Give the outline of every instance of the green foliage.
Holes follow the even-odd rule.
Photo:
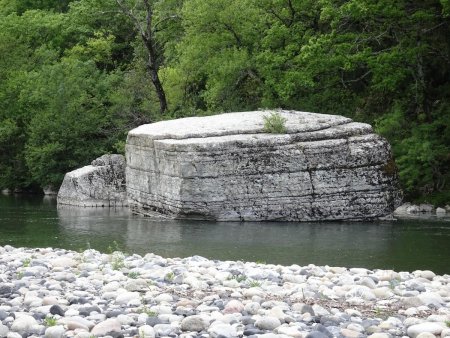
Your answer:
[[[264,131],[268,133],[271,133],[282,134],[287,132],[285,125],[286,119],[279,113],[273,112],[263,117],[264,121]]]
[[[113,240],[113,242],[108,246],[107,251],[110,255],[111,254],[115,252],[122,252],[122,251],[121,247],[117,241]]]
[[[262,283],[261,285],[261,282],[254,280],[248,280],[247,283],[249,287],[261,287]]]
[[[120,270],[125,267],[125,256],[122,252],[118,251],[116,251],[111,254],[111,266],[113,270]]]
[[[245,281],[247,280],[247,276],[243,274],[236,274],[238,275],[233,275],[227,279],[231,280],[235,280],[240,283]]]
[[[144,313],[148,315],[150,317],[157,317],[158,315],[158,313],[154,311],[150,310],[151,309],[146,306],[144,306],[138,309],[138,313]]]
[[[165,276],[164,280],[170,282],[172,282],[173,281],[175,276],[173,272],[168,272]]]
[[[69,5],[72,0],[0,0],[0,14],[18,13],[20,15],[27,11],[35,9],[47,10],[52,11],[58,12],[67,11]]]
[[[48,327],[55,326],[57,323],[57,319],[55,317],[51,316],[46,316],[48,317],[44,318],[44,325]]]
[[[105,108],[109,104],[108,96],[115,74],[108,75],[99,71],[91,61],[85,62],[68,58],[55,65],[43,67],[40,72],[32,75],[29,84],[33,87],[27,88],[28,95],[26,104],[35,107],[35,114],[29,124],[29,135],[25,150],[26,162],[31,174],[32,178],[43,186],[51,184],[57,187],[62,181],[64,172],[74,169],[82,163],[88,163],[94,158],[108,151],[116,141],[115,136],[110,132],[113,127],[113,118]],[[69,158],[66,153],[72,154]]]
[[[136,279],[140,277],[140,273],[138,272],[130,272],[128,275],[128,277],[132,279]]]

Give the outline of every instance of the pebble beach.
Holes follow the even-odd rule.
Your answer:
[[[151,253],[141,256],[136,254],[128,255],[118,251],[106,254],[91,249],[81,252],[49,248],[32,249],[0,246],[0,337],[14,338],[31,337],[63,338],[123,337],[156,338],[162,337],[205,338],[246,337],[255,338],[330,338],[335,337],[358,338],[368,337],[375,338],[404,337],[419,338],[450,337],[450,275],[437,275],[430,271],[397,272],[385,270],[308,265],[304,266],[293,265],[287,266],[251,262],[210,260],[199,256],[184,258],[164,258]]]

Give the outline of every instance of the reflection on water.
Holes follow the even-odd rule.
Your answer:
[[[450,257],[450,224],[448,220],[434,221],[407,221],[372,223],[276,223],[252,222],[240,223],[192,221],[156,220],[130,214],[127,208],[98,208],[56,207],[55,201],[50,199],[0,197],[0,245],[6,244],[36,247],[46,246],[63,247],[77,250],[91,247],[105,252],[115,242],[127,252],[143,254],[150,252],[169,257],[184,257],[198,254],[212,259],[265,261],[272,263],[305,265],[311,263],[323,265],[356,266],[402,270],[431,269],[438,273],[450,273],[449,261]]]

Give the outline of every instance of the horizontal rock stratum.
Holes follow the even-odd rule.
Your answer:
[[[396,169],[388,142],[374,133],[370,125],[356,122],[341,116],[292,111],[276,111],[285,119],[286,134],[269,134],[264,129],[264,117],[271,115],[271,111],[229,113],[205,117],[194,117],[143,125],[129,132],[126,147],[126,176],[129,204],[134,212],[142,214],[162,213],[175,218],[209,219],[223,221],[263,221],[268,220],[291,221],[350,220],[374,219],[391,214],[400,201]]]

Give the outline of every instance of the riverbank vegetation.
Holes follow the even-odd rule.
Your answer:
[[[228,111],[237,111],[262,108],[283,108],[345,115],[358,121],[370,123],[391,142],[399,173],[407,198],[414,200],[426,200],[439,204],[449,202],[450,170],[450,4],[449,0],[401,1],[373,0],[152,0],[0,0],[0,188],[38,189],[50,185],[58,188],[65,172],[89,163],[93,159],[106,152],[123,152],[126,131],[138,125],[158,120]]]

